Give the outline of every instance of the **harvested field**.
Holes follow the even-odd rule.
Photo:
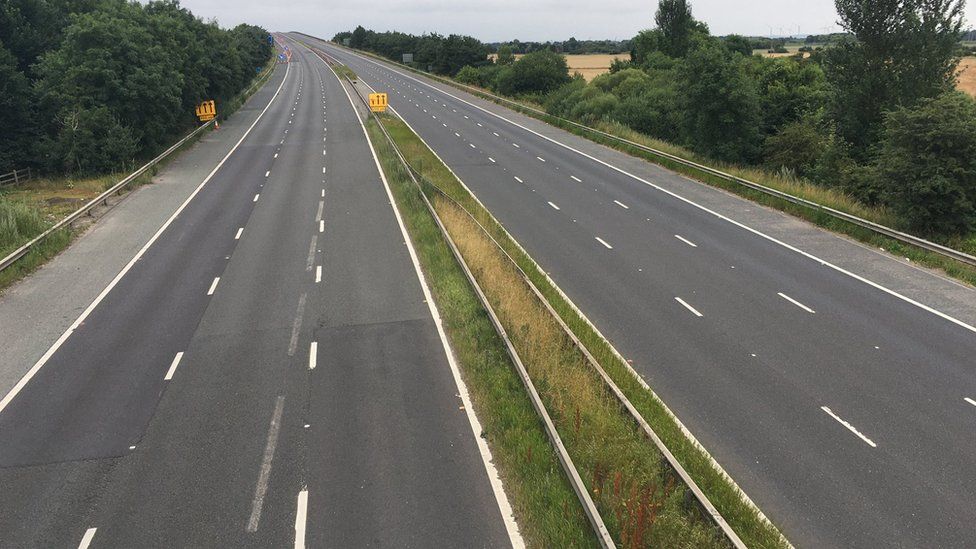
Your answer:
[[[598,75],[608,72],[610,66],[614,59],[630,60],[630,53],[621,53],[619,54],[590,54],[566,55],[567,62],[570,74],[578,72],[584,77],[586,81],[590,81]],[[516,59],[521,58],[524,54],[515,54]],[[494,60],[496,55],[492,53],[489,57]]]
[[[965,57],[960,60],[957,87],[958,89],[976,97],[976,57]]]

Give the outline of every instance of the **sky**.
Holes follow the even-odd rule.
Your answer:
[[[259,25],[273,31],[300,31],[323,38],[330,38],[339,31],[353,29],[357,24],[376,31],[395,30],[416,34],[427,32],[468,34],[488,43],[516,39],[527,41],[563,40],[573,36],[579,39],[624,39],[633,37],[639,30],[652,27],[657,1],[607,0],[393,0],[372,1],[340,0],[181,0],[182,5],[204,19],[216,18],[220,25],[227,27],[244,22]],[[707,24],[713,34],[774,35],[816,34],[839,31],[833,0],[690,0],[694,16]],[[967,26],[976,21],[976,0],[966,7]]]

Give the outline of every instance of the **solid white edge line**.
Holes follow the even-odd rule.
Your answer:
[[[601,238],[599,237],[595,237],[596,240],[608,249],[613,249],[613,246]]]
[[[697,317],[703,317],[703,314],[689,304],[681,298],[676,296],[674,299],[683,306],[691,312]]]
[[[688,245],[692,247],[697,247],[697,245],[691,241],[681,236],[682,235],[675,234],[674,237],[680,240]]]
[[[465,100],[435,86],[409,75],[403,75],[445,95],[495,117],[545,140],[571,151],[620,173],[725,221],[843,274],[957,325],[976,334],[976,327],[935,309],[850,271],[773,237],[684,197],[609,163],[542,134],[489,110]],[[378,63],[355,53],[349,54],[373,63]],[[387,70],[400,74],[398,70],[383,66]]]
[[[560,209],[557,205],[550,201],[547,203],[554,209],[558,211]]]
[[[457,388],[486,472],[511,543],[514,549],[523,549],[525,544],[514,518],[514,514],[486,441],[482,436],[483,428],[475,413],[467,387],[463,380],[453,352],[444,329],[442,320],[419,262],[414,245],[409,236],[379,159],[362,118],[351,96],[336,73],[332,71],[346,95],[352,108],[355,113],[374,159],[374,163],[382,181],[412,262],[430,312],[432,316]],[[404,121],[408,128],[413,129]]]
[[[778,295],[789,302],[811,314],[815,314],[814,310],[785,294],[781,292],[778,292]]]
[[[614,204],[615,203],[619,206],[625,209],[629,209],[629,206],[617,200],[614,200]]]
[[[181,351],[177,353],[172,361],[170,366],[167,372],[164,377],[164,381],[168,381],[172,379],[175,372],[185,353]]]
[[[217,165],[156,232],[150,239],[123,268],[82,313],[55,342],[35,363],[13,388],[0,401],[0,414],[58,349],[77,327],[89,316],[92,311],[117,284],[144,254],[217,172],[240,145],[274,102],[287,79],[290,65],[286,65],[286,73],[277,90],[266,106],[238,141]]]
[[[300,491],[297,498],[297,504],[295,524],[295,549],[305,549],[306,526],[308,499],[308,492],[307,488]]]
[[[317,365],[317,342],[314,341],[310,343],[309,355],[308,360],[308,370],[314,370]]]
[[[88,528],[84,534],[78,546],[78,549],[88,549],[95,534],[98,528]]]
[[[268,486],[272,463],[280,430],[285,395],[279,395],[276,399],[275,406],[270,423],[268,435],[253,499],[252,500],[252,511],[246,528],[247,532],[256,532],[258,527]]]
[[[821,406],[821,409],[865,442],[872,447],[876,449],[877,444],[860,432],[852,425],[835,414],[831,409],[826,406]]]

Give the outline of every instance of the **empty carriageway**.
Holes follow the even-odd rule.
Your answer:
[[[902,295],[884,285],[837,267],[800,247],[789,245],[752,225],[754,204],[708,189],[653,167],[634,174],[635,162],[622,154],[580,143],[580,139],[458,90],[320,41],[317,45],[352,68],[370,86],[390,93],[390,103],[506,227],[620,351],[741,486],[796,544],[818,546],[899,544],[972,545],[976,539],[968,525],[976,521],[975,407],[976,379],[972,374],[976,337],[972,325]],[[730,205],[726,215],[697,199],[701,196]],[[932,277],[905,267],[906,276]],[[864,251],[870,261],[893,261]],[[838,237],[837,246],[851,246]]]
[[[440,543],[447,545],[519,545],[521,541],[483,440],[476,436],[474,414],[459,395],[467,394],[457,379],[407,239],[353,107],[333,72],[293,42],[292,63],[278,67],[260,117],[236,147],[84,317],[0,411],[0,547],[327,547]]]

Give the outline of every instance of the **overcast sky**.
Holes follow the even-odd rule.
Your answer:
[[[487,42],[517,40],[530,41],[562,40],[574,36],[579,39],[623,39],[632,37],[641,29],[653,26],[653,16],[657,2],[652,0],[430,0],[181,0],[182,5],[204,19],[216,18],[222,26],[232,26],[242,22],[257,24],[274,31],[296,30],[329,39],[338,31],[351,29],[360,24],[374,30],[397,30],[418,34],[425,32],[468,34]],[[707,24],[713,34],[780,35],[821,33],[839,30],[833,0],[691,0],[694,16]],[[967,25],[976,19],[976,1],[966,8]]]

